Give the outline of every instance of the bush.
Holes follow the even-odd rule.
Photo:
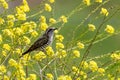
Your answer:
[[[17,6],[13,9],[8,9],[8,3],[13,1],[11,0],[7,1],[1,0],[0,1],[1,8],[4,8],[4,12],[0,14],[0,43],[1,48],[0,49],[1,53],[0,60],[0,79],[3,80],[87,80],[87,79],[91,80],[102,79],[119,80],[120,78],[119,73],[120,75],[120,51],[119,41],[115,38],[120,32],[118,25],[110,21],[114,21],[114,17],[119,13],[120,7],[115,7],[114,9],[105,7],[112,3],[110,0],[95,0],[89,1],[91,0],[85,0],[73,3],[70,4],[75,4],[75,7],[69,4],[65,5],[72,9],[67,10],[67,8],[61,5],[65,3],[58,4],[61,0],[56,1],[52,0],[44,1],[46,0],[41,0],[39,9],[36,7],[31,9],[26,0],[22,1],[21,5]],[[45,32],[47,28],[53,26],[59,28],[55,32],[53,44],[46,47],[44,51],[33,51],[27,54],[20,58],[23,52],[24,52],[34,43],[35,39],[38,39],[40,35],[41,35]],[[62,12],[57,11],[57,7],[58,9],[62,9],[63,7],[66,12],[63,16]],[[102,41],[104,45],[100,46]],[[57,5],[60,5],[62,8],[61,8]],[[105,41],[107,39],[109,43]],[[114,44],[116,46],[114,49]],[[64,1],[68,3],[70,2]],[[113,26],[116,25],[116,27]]]

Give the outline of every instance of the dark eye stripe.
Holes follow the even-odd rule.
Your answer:
[[[46,32],[48,33],[53,29],[50,29]]]

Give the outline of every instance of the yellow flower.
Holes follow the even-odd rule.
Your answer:
[[[2,3],[6,0],[0,0],[0,3]]]
[[[25,61],[25,63],[32,58],[31,57],[29,54],[27,54],[23,56],[23,64]],[[26,63],[25,65],[27,65]]]
[[[4,24],[5,20],[4,22],[4,19],[0,18],[0,25]]]
[[[21,69],[22,71],[23,67],[23,63],[22,65],[20,62],[15,66],[16,68],[16,69],[20,70]]]
[[[18,36],[22,35],[23,34],[23,30],[20,28],[18,27],[13,29],[15,35]]]
[[[46,3],[45,6],[45,10],[49,12],[53,11],[52,10],[51,6],[50,5]]]
[[[60,17],[60,21],[65,22],[63,23],[67,23],[67,17],[63,15]]]
[[[83,0],[83,3],[87,5],[88,7],[90,4],[90,0]]]
[[[10,48],[9,44],[3,44],[3,49],[10,51],[11,47]]]
[[[113,55],[112,53],[110,57],[115,60],[120,60],[120,52],[119,54],[113,53]]]
[[[27,32],[29,32],[29,26],[28,28],[29,24],[30,23],[26,22],[25,23],[21,25],[21,28],[24,33]]]
[[[4,76],[3,80],[9,80],[9,77],[5,75]]]
[[[82,61],[80,65],[81,67],[82,65],[83,69],[87,69],[88,67],[88,63],[86,61]]]
[[[50,3],[54,3],[56,1],[54,0],[49,0]]]
[[[66,75],[62,75],[58,77],[57,80],[72,80],[71,76]]]
[[[83,76],[84,80],[85,79],[87,78],[87,74],[83,71],[80,71],[80,75]]]
[[[40,25],[40,29],[44,31],[48,28],[48,25],[45,23],[41,23]]]
[[[102,0],[95,0],[95,2],[102,3]]]
[[[95,29],[95,25],[91,24],[88,24],[89,29],[90,31],[94,31],[96,28]]]
[[[56,22],[57,21],[53,18],[50,18],[49,21],[51,24],[55,24]]]
[[[114,33],[115,30],[114,29],[111,25],[107,25],[105,29],[106,32],[111,34]]]
[[[7,15],[7,20],[14,21],[15,21],[15,19],[14,15]]]
[[[80,75],[84,75],[84,72],[82,71],[80,71]]]
[[[17,62],[13,59],[10,59],[8,62],[10,66],[12,66],[16,67],[17,66]]]
[[[65,75],[66,80],[72,80],[71,76],[66,75],[66,77]]]
[[[37,25],[34,21],[30,21],[29,24],[29,26],[33,29],[35,29]]]
[[[30,44],[31,41],[30,40],[27,36],[23,36],[23,42],[26,44]]]
[[[93,72],[97,71],[98,69],[97,63],[94,61],[90,61],[89,63],[89,67],[92,71]]]
[[[0,65],[0,72],[5,73],[6,73],[6,67],[4,65]]]
[[[62,35],[56,35],[55,37],[58,42],[62,42],[64,38]]]
[[[38,61],[40,61],[46,58],[46,55],[42,52],[40,50],[40,52],[34,55],[33,58]]]
[[[10,28],[14,26],[14,22],[12,20],[8,20],[10,21],[7,21],[7,26]]]
[[[66,57],[67,54],[65,50],[61,50],[61,57]]]
[[[2,36],[0,34],[0,45],[2,42]]]
[[[26,20],[26,14],[24,13],[20,13],[22,14],[16,14],[16,18],[19,20],[24,20],[22,21]]]
[[[51,73],[47,73],[46,76],[49,80],[53,80],[54,77],[53,76]]]
[[[72,70],[74,74],[79,74],[79,70],[76,66],[72,66]]]
[[[29,12],[30,10],[29,6],[28,5],[27,0],[23,0],[22,5],[18,7],[17,8],[16,10],[18,14],[20,14],[24,12]]]
[[[80,57],[80,52],[78,50],[74,50],[73,53],[74,57]]]
[[[108,79],[111,80],[115,80],[115,77],[113,75],[109,74],[108,75]]]
[[[23,14],[24,12],[18,7],[16,7],[16,13],[19,14]]]
[[[23,69],[18,69],[15,73],[16,77],[22,79],[20,78],[26,75]]]
[[[109,12],[108,13],[107,9],[103,8],[101,8],[101,10],[100,14],[102,14],[106,16],[108,16]]]
[[[57,51],[56,53],[59,58],[63,58],[66,57],[67,54],[65,50],[59,50],[61,51]]]
[[[1,53],[2,53],[2,55],[6,57],[7,55],[6,51],[3,50]]]
[[[116,79],[119,80],[120,80],[120,78]]]
[[[30,10],[29,6],[27,5],[21,5],[19,8],[24,12],[29,12]]]
[[[54,55],[54,51],[53,51],[52,47],[48,46],[47,48],[46,46],[46,52],[49,57],[52,57]]]
[[[84,49],[84,44],[80,42],[77,43],[78,48],[83,49]]]
[[[40,16],[40,22],[42,23],[46,23],[46,17],[44,16]]]
[[[15,78],[18,80],[27,80],[24,76],[20,76]],[[19,74],[18,73],[18,75],[19,75]]]
[[[64,45],[61,43],[56,43],[56,48],[59,49],[64,48]]]
[[[21,51],[22,50],[18,48],[14,51],[18,54],[22,54]]]
[[[4,29],[3,32],[4,35],[6,36],[6,35],[10,37],[12,37],[14,35],[12,31],[9,29]]]
[[[21,25],[22,32],[23,30],[25,34],[25,32],[32,32],[34,28],[35,29],[37,25],[35,22],[31,21],[30,22],[26,22]]]
[[[31,36],[36,37],[38,36],[37,30],[36,32],[35,30],[31,32]]]
[[[104,75],[105,71],[106,70],[102,68],[98,68],[98,71],[99,73]]]
[[[82,71],[80,71],[80,75],[84,75],[84,72]]]
[[[36,74],[30,74],[29,79],[27,80],[37,80]]]
[[[8,9],[8,3],[4,1],[2,4],[2,5],[4,9]]]

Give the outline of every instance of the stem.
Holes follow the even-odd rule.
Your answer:
[[[40,67],[40,80],[43,80],[42,71]]]
[[[2,66],[4,64],[11,54],[10,52],[5,59],[1,64]]]
[[[58,75],[57,74],[56,62],[55,60],[54,62],[54,67],[55,79],[56,79]]]
[[[26,77],[28,77],[28,66],[25,67],[26,73]]]
[[[55,59],[56,58],[53,59],[49,62],[41,69],[42,71],[46,69],[48,65],[49,66]]]

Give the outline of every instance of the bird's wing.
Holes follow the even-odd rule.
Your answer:
[[[32,46],[27,50],[32,51],[39,48],[44,46],[44,45],[48,43],[48,37],[46,36],[44,36],[40,38],[34,42]]]
[[[21,57],[26,54],[30,52],[39,48],[41,48],[45,47],[45,46],[48,42],[48,36],[42,36],[42,37],[35,41],[28,50],[23,53],[22,56],[19,57]]]

